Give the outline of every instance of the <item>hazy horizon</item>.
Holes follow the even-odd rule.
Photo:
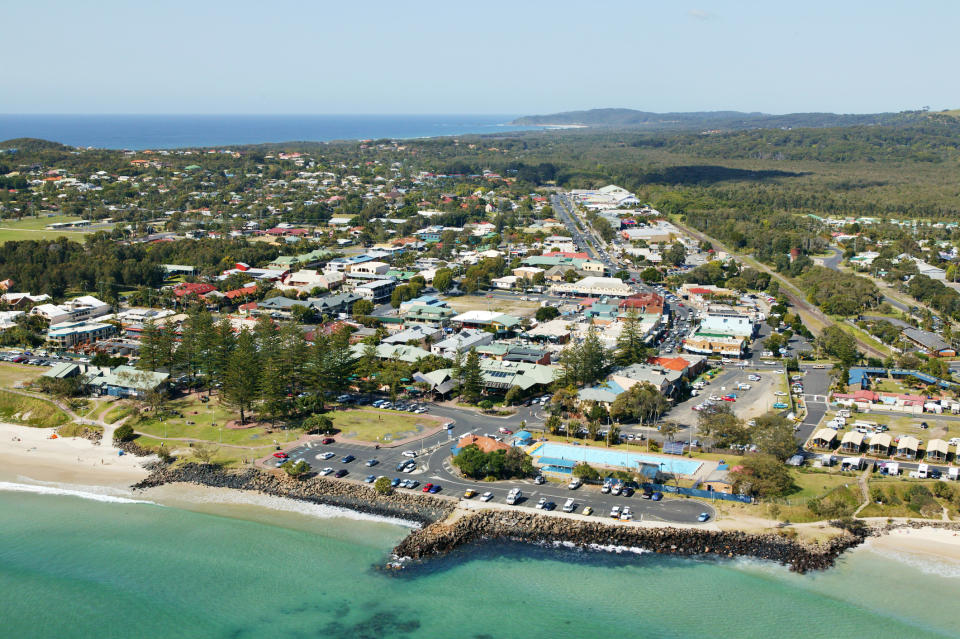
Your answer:
[[[156,4],[103,0],[94,6],[62,0],[36,0],[5,7],[5,81],[0,88],[0,108],[5,114],[260,115],[543,114],[612,106],[654,112],[712,111],[869,113],[960,106],[960,85],[943,80],[953,76],[954,25],[960,23],[960,4],[930,0],[905,5],[857,0],[840,3],[816,0],[800,5],[702,0],[681,6],[619,0],[585,5],[568,1],[515,3],[493,0],[478,6],[429,0],[411,5],[384,2],[328,3],[172,0]]]

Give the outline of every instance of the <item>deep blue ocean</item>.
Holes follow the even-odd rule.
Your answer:
[[[220,146],[274,142],[348,140],[390,138],[400,139],[472,134],[489,134],[538,128],[507,125],[516,115],[46,115],[0,114],[0,141],[23,137],[39,138],[76,146],[116,149],[147,149]]]

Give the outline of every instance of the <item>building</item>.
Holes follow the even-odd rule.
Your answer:
[[[726,357],[740,358],[744,355],[746,348],[746,341],[741,338],[723,334],[711,333],[697,331],[694,335],[684,339],[683,348],[687,352],[706,355],[720,355]]]
[[[840,449],[843,453],[850,454],[860,454],[865,437],[864,433],[856,431],[849,431],[843,435],[841,440]]]
[[[318,313],[324,315],[333,316],[342,313],[350,314],[352,310],[353,304],[360,299],[360,296],[349,292],[325,296],[320,298],[309,298],[305,301]]]
[[[902,436],[897,443],[896,450],[896,456],[905,459],[915,459],[919,451],[920,444],[918,439],[911,436]]]
[[[871,455],[879,457],[885,457],[889,455],[892,441],[891,435],[887,433],[876,433],[871,436],[868,442],[868,450]]]
[[[611,296],[616,297],[630,297],[634,292],[631,287],[618,278],[612,278],[593,276],[589,276],[571,284],[566,282],[553,284],[550,289],[553,294],[570,294],[578,296],[595,297]]]
[[[366,299],[376,304],[384,303],[390,300],[392,292],[396,287],[396,282],[392,280],[378,280],[357,286],[352,291],[362,299]]]
[[[835,443],[837,436],[837,431],[830,428],[824,428],[817,431],[810,440],[812,447],[822,449],[832,449]]]
[[[914,345],[924,352],[935,357],[954,357],[958,354],[955,349],[938,335],[930,332],[914,328],[905,328],[902,332],[902,337],[908,342]]]
[[[67,322],[51,325],[47,332],[46,340],[53,348],[62,349],[67,349],[83,343],[92,343],[116,334],[116,327],[112,324],[83,321]]]
[[[708,311],[701,317],[700,330],[706,333],[720,334],[749,339],[753,336],[756,326],[751,317],[732,311]]]
[[[492,343],[494,339],[494,334],[484,331],[466,329],[460,332],[436,343],[431,346],[431,352],[436,355],[449,359],[454,359],[458,353],[464,354],[474,348]]]
[[[31,310],[30,315],[38,315],[48,320],[51,326],[57,324],[72,322],[77,322],[103,316],[111,312],[111,306],[92,296],[82,296],[59,305],[49,304],[43,304],[35,307]]]
[[[483,453],[490,453],[499,450],[509,450],[510,446],[491,437],[468,434],[458,439],[455,445],[451,448],[451,452],[455,455],[468,446],[477,446]]]
[[[161,389],[166,385],[170,374],[151,371],[142,371],[130,366],[119,366],[113,369],[78,363],[62,362],[56,364],[42,375],[54,379],[63,379],[83,375],[85,378],[87,390],[96,394],[123,397],[141,397],[147,393]]]
[[[926,460],[933,462],[942,462],[946,461],[948,453],[948,443],[941,439],[932,439],[927,443],[926,452]]]
[[[455,316],[450,319],[451,323],[460,325],[463,328],[472,328],[489,329],[501,332],[511,331],[520,327],[521,322],[520,318],[513,316],[500,313],[495,311],[472,310]]]
[[[310,269],[302,269],[289,275],[277,288],[281,290],[293,290],[304,293],[307,293],[315,288],[331,290],[340,286],[345,279],[344,273],[336,271],[330,271],[322,272]]]

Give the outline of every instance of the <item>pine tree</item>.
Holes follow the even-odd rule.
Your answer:
[[[229,405],[239,410],[241,424],[245,423],[246,413],[251,410],[259,392],[260,365],[255,337],[249,330],[243,329],[236,340],[236,344],[229,357],[223,380],[223,400]]]
[[[147,370],[152,371],[158,369],[159,330],[151,318],[144,323],[141,335],[139,354],[139,359],[137,365],[141,370]]]
[[[639,317],[635,309],[630,309],[625,319],[621,333],[617,341],[614,359],[618,365],[624,366],[645,361],[649,355],[649,350],[644,343],[640,329]]]
[[[462,395],[467,402],[472,403],[476,403],[482,395],[483,387],[483,382],[482,371],[480,365],[480,358],[475,348],[471,348],[469,353],[463,366],[462,375]]]

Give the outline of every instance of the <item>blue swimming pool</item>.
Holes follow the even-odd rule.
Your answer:
[[[638,468],[642,464],[658,466],[665,472],[686,475],[691,475],[697,472],[702,465],[700,461],[648,454],[629,452],[617,449],[605,449],[583,446],[576,446],[551,442],[545,442],[538,445],[530,454],[534,457],[543,457],[608,466],[630,468]]]

